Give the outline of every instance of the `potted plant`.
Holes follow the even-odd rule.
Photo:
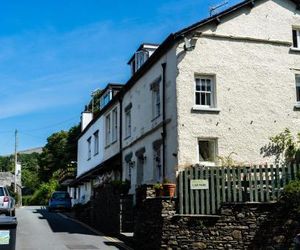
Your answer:
[[[163,186],[162,184],[158,182],[159,183],[154,184],[153,187],[154,188],[156,197],[160,197],[163,196]]]
[[[169,180],[165,178],[163,181],[163,190],[164,196],[168,196],[172,198],[175,196],[176,184],[173,183]]]
[[[131,186],[131,182],[130,181],[126,179],[125,181],[119,180],[113,180],[111,183],[113,187],[115,195],[116,194],[118,193],[124,195],[128,194],[129,191]]]

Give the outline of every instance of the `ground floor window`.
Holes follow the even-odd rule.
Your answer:
[[[212,163],[216,162],[217,154],[217,139],[199,139],[198,142],[199,161],[200,163],[203,162],[208,162]]]

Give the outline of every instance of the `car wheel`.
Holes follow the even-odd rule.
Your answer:
[[[16,215],[15,209],[11,212],[11,216],[15,217]]]
[[[49,206],[48,208],[48,212],[52,212],[52,210]]]

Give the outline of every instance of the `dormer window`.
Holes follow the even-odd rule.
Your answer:
[[[160,45],[154,44],[142,44],[131,58],[128,63],[131,67],[131,71],[132,75],[140,69],[143,64],[147,61],[158,47]]]
[[[100,102],[100,109],[104,108],[109,102],[112,98],[112,91],[110,90],[108,91],[101,97]]]
[[[149,57],[149,53],[150,52],[142,50],[144,51],[139,51],[135,53],[135,71],[137,71],[145,62]]]

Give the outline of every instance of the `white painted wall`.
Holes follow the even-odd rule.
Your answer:
[[[174,103],[176,93],[175,89],[176,69],[176,58],[175,49],[171,49],[168,53],[151,68],[125,95],[123,99],[123,109],[132,102],[131,114],[132,120],[132,125],[131,135],[129,138],[125,138],[125,113],[123,110],[123,179],[128,178],[128,165],[125,160],[126,155],[132,152],[133,154],[132,161],[135,162],[131,171],[132,177],[131,181],[132,187],[131,192],[133,192],[136,187],[137,158],[135,154],[141,148],[145,147],[145,155],[146,159],[144,163],[144,174],[143,183],[151,184],[156,182],[154,175],[153,142],[160,139],[161,140],[162,126],[153,131],[155,127],[162,123],[162,73],[163,73],[161,64],[167,62],[166,75],[166,103],[167,107],[166,118],[169,121],[167,125],[166,150],[167,154],[166,155],[166,172],[169,178],[175,178],[174,168],[177,163],[177,158],[172,155],[172,153],[177,153],[176,128],[176,106]],[[152,92],[150,89],[150,85],[159,77],[161,77],[160,85],[161,103],[161,115],[157,118],[153,120],[152,111]]]
[[[222,39],[201,37],[197,40],[195,50],[188,52],[183,52],[183,43],[177,49],[177,55],[180,55],[178,62],[178,73],[176,84],[178,115],[178,141],[179,145],[178,158],[180,167],[198,162],[198,137],[218,137],[218,151],[220,156],[227,156],[232,152],[238,154],[232,157],[238,162],[258,164],[273,160],[263,158],[259,149],[269,142],[269,138],[288,128],[295,134],[300,130],[300,110],[293,110],[296,101],[295,82],[295,73],[300,71],[300,53],[291,53],[289,46],[264,43],[237,41],[233,41],[229,39]],[[263,1],[256,8],[244,10],[241,15],[236,14],[235,18],[215,26],[206,27],[200,30],[205,33],[213,33],[219,35],[226,35],[292,42],[292,25],[300,25],[300,15],[295,10],[295,6],[289,1]],[[210,113],[192,112],[194,101],[194,94],[195,74],[215,74],[217,89],[217,103],[221,113]]]
[[[118,126],[120,126],[119,115],[120,110],[119,107],[119,103],[116,104],[104,114],[98,118],[96,122],[82,135],[78,141],[78,158],[77,177],[78,177],[89,170],[97,166],[106,160],[110,158],[119,153],[120,142],[118,133],[117,137],[117,141],[110,145],[106,145],[105,140],[105,119],[106,115],[114,109],[117,108],[118,114]],[[99,153],[95,155],[94,152],[94,133],[99,129]],[[88,145],[87,141],[90,136],[92,138],[91,149],[91,157],[92,158],[88,159]]]

